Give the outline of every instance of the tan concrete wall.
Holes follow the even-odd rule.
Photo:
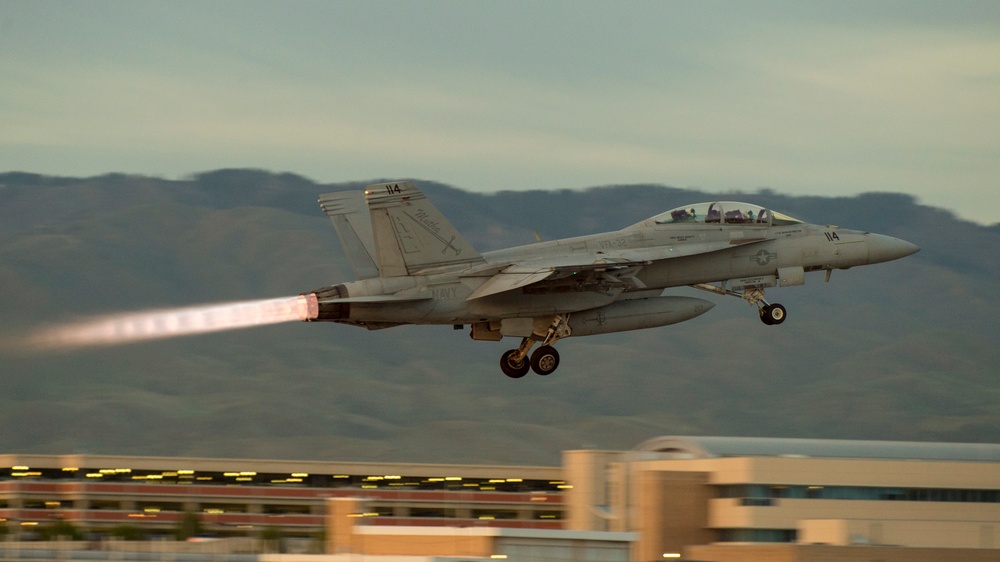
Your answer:
[[[995,562],[1000,559],[1000,550],[990,549],[928,548],[916,548],[857,546],[783,545],[758,545],[739,544],[735,545],[701,545],[688,547],[683,554],[688,559],[709,562],[911,562]]]
[[[712,532],[707,529],[708,515],[708,500],[712,492],[708,485],[708,475],[704,473],[652,471],[643,471],[637,475],[636,500],[638,541],[633,545],[632,560],[636,562],[662,559],[663,553],[680,553],[685,545],[705,543],[713,540]]]
[[[793,545],[698,545],[686,547],[682,553],[686,559],[708,562],[799,562],[798,553],[794,550]]]
[[[776,498],[770,506],[740,506],[740,499],[728,498],[709,500],[710,509],[709,526],[717,528],[751,528],[796,529],[800,520],[817,519],[874,519],[928,521],[979,521],[1000,523],[1000,503],[936,502],[856,500],[800,499]]]
[[[327,502],[327,554],[401,555],[424,556],[454,556],[487,557],[493,553],[494,537],[471,533],[463,534],[461,529],[456,528],[455,533],[447,534],[434,533],[423,534],[418,531],[411,534],[369,534],[357,531],[359,526],[364,524],[369,506],[369,501],[357,498],[329,498]]]
[[[363,514],[367,502],[357,498],[331,498],[327,500],[326,535],[326,554],[337,554],[353,552],[353,547],[354,528],[358,520],[357,514]]]
[[[816,543],[847,546],[858,544],[881,545],[902,545],[926,548],[973,548],[1000,549],[1000,522],[963,521],[959,522],[871,520],[813,520],[800,522],[798,542],[806,544]]]
[[[983,489],[1000,489],[1000,468],[997,463],[905,460],[882,460],[774,457],[688,459],[645,461],[640,464],[643,470],[660,470],[706,472],[711,473],[711,484],[757,484],[878,486]]]
[[[356,534],[354,538],[354,553],[372,555],[448,556],[488,557],[494,553],[494,543],[495,537],[478,535],[462,535],[458,533],[449,535],[377,535]]]
[[[574,487],[565,494],[564,505],[565,529],[585,531],[609,531],[611,526],[608,518],[602,517],[596,507],[610,504],[608,494],[608,465],[618,459],[621,453],[613,451],[600,451],[580,450],[578,451],[564,451],[562,455],[563,479]]]

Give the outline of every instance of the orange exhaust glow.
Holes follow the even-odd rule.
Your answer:
[[[257,326],[310,319],[315,316],[315,295],[301,296],[247,301],[128,313],[93,318],[74,323],[64,324],[41,330],[29,336],[25,342],[26,347],[37,349],[49,349],[115,345],[148,340],[160,339],[253,327]]]

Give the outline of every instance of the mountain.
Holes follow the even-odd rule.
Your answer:
[[[923,251],[900,261],[834,273],[829,284],[813,273],[803,287],[771,290],[769,296],[789,308],[789,319],[779,327],[765,327],[745,302],[684,288],[671,292],[713,299],[717,308],[693,321],[663,328],[561,341],[561,368],[552,376],[509,380],[499,372],[499,355],[517,342],[475,342],[449,327],[404,327],[372,332],[343,325],[294,323],[116,347],[37,353],[8,345],[27,331],[96,314],[292,295],[353,278],[338,241],[315,199],[323,192],[361,188],[369,182],[321,185],[300,176],[255,170],[218,170],[179,180],[115,174],[89,178],[64,178],[25,173],[0,173],[0,342],[0,452],[168,455],[428,462],[558,464],[561,450],[577,448],[625,449],[658,434],[688,434],[1000,442],[1000,294],[994,290],[999,273],[1000,228],[975,225],[899,194],[877,193],[842,198],[798,197],[766,191],[720,195],[653,185],[596,187],[592,189],[475,194],[425,180],[416,182],[478,249],[488,250],[549,239],[621,228],[671,207],[707,200],[732,199],[762,204],[807,221],[875,231],[914,241]]]

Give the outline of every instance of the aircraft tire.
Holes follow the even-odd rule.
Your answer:
[[[501,371],[507,376],[511,378],[520,378],[526,375],[530,367],[529,362],[522,359],[520,362],[515,362],[511,361],[511,356],[515,354],[517,350],[509,350],[503,354],[500,361]]]
[[[551,346],[541,346],[532,353],[530,364],[533,371],[539,375],[546,376],[555,371],[559,364],[559,355],[555,348]]]
[[[775,303],[767,306],[762,309],[762,320],[769,325],[777,325],[783,323],[786,318],[787,314],[785,307],[783,305]]]
[[[773,322],[770,317],[767,311],[767,307],[763,307],[758,309],[760,319],[764,324],[769,325],[773,325]]]

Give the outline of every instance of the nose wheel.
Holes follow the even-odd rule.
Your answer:
[[[776,304],[768,304],[759,308],[760,317],[763,323],[767,325],[777,325],[782,323],[786,317],[786,310],[783,305],[775,303]]]

